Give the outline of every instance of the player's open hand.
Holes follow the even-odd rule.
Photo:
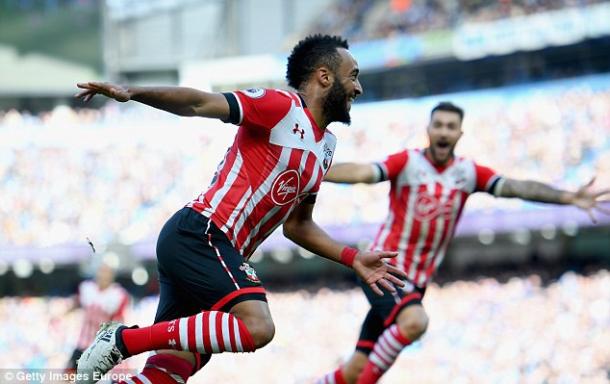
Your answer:
[[[610,214],[610,207],[603,208],[601,204],[610,203],[610,189],[594,192],[591,190],[595,180],[594,176],[588,183],[584,185],[575,192],[572,198],[572,204],[586,211],[593,223],[596,223],[597,221],[594,215],[594,209],[606,214]]]
[[[76,94],[75,97],[81,99],[85,102],[87,102],[93,98],[96,94],[100,94],[120,102],[125,102],[130,100],[131,96],[128,89],[122,86],[103,82],[87,82],[85,83],[78,83],[77,87],[85,90]]]
[[[370,286],[375,293],[382,296],[383,292],[379,286],[381,286],[392,293],[396,292],[395,284],[400,287],[404,286],[404,282],[399,278],[407,278],[406,274],[399,269],[386,263],[384,259],[396,257],[398,252],[374,251],[376,252],[358,252],[354,260],[352,267],[363,281]]]

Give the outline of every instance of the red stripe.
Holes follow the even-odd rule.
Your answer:
[[[408,274],[412,263],[416,263],[418,261],[414,259],[414,255],[418,239],[419,239],[421,228],[421,221],[416,218],[414,214],[406,218],[407,220],[411,220],[413,224],[412,224],[410,236],[408,244],[406,246],[405,252],[404,271]],[[416,193],[418,195],[422,193],[426,190],[426,185],[420,185]],[[411,281],[415,281],[414,275],[409,275],[408,277]]]
[[[218,313],[215,320],[216,334],[217,341],[219,348],[220,351],[225,351],[224,338],[222,327],[222,321],[224,316],[228,316],[228,314],[222,313]]]
[[[394,357],[399,351],[394,350],[390,350],[389,347],[384,346],[381,342],[381,339],[384,339],[383,335],[380,340],[378,342],[375,348],[377,350],[382,350],[383,352],[391,357]],[[386,339],[386,343],[388,343],[387,341]]]
[[[293,203],[285,205],[277,212],[264,224],[260,227],[258,232],[254,236],[251,232],[251,228],[243,227],[238,238],[243,238],[243,240],[239,243],[243,245],[248,237],[252,236],[248,245],[243,252],[243,256],[247,258],[253,252],[255,247],[260,243],[260,240],[265,238],[269,231],[276,227],[280,223],[282,219],[291,208]],[[298,173],[300,163],[304,150],[298,149],[292,149],[289,160],[287,169],[296,169]],[[303,180],[299,178],[299,189],[297,192],[297,197],[303,187],[304,187]],[[268,211],[266,212],[261,212],[259,219],[260,221]],[[266,195],[265,199],[270,199],[270,197]]]
[[[384,326],[387,327],[393,323],[398,313],[405,305],[414,300],[421,300],[421,294],[417,292],[413,292],[402,298],[401,301],[394,306],[389,316],[384,320]]]
[[[203,312],[202,325],[203,328],[202,331],[204,348],[207,353],[211,353],[212,349],[210,337],[209,312],[205,311]]]
[[[143,384],[143,383],[140,379],[135,376],[132,376],[130,379],[136,384]]]
[[[375,351],[376,355],[381,357],[380,349],[382,351],[392,359],[393,360],[389,360],[383,359],[383,361],[388,362],[391,366],[392,364],[396,358],[396,357],[400,351],[396,352],[397,351],[390,351],[379,342],[378,341],[375,347]]]
[[[379,359],[387,365],[390,366],[392,365],[393,361],[389,361],[380,355],[379,352],[378,352],[374,350],[372,353],[376,355]]]
[[[357,347],[368,348],[373,349],[375,345],[376,344],[372,341],[366,340],[359,340],[356,345]]]
[[[187,320],[187,336],[189,348],[192,351],[196,351],[197,349],[195,334],[196,334],[195,329],[195,324],[196,316],[190,316]]]
[[[235,337],[235,320],[232,314],[229,317],[229,335],[231,347],[231,351],[236,352],[237,350],[237,345]]]
[[[390,232],[381,248],[385,250],[395,250],[405,254],[405,261],[408,247],[404,249],[398,249],[400,240],[406,225],[406,217],[410,187],[406,186],[397,191],[395,189],[393,184],[390,193],[390,209],[394,214],[393,220],[389,229]],[[390,261],[391,264],[397,266],[398,263],[398,256]],[[398,266],[400,268],[404,268],[404,264],[403,266]]]
[[[436,200],[438,204],[437,210],[438,208],[437,216],[432,217],[428,222],[428,232],[421,251],[420,256],[420,260],[417,266],[416,271],[415,277],[413,279],[414,283],[419,283],[420,274],[424,273],[426,262],[431,255],[430,256],[431,247],[435,234],[437,223],[439,216],[443,215],[442,195],[443,187],[440,183],[436,182],[434,188],[434,192],[433,196]]]
[[[217,170],[217,178],[213,185],[211,185],[204,195],[207,205],[211,201],[216,193],[224,184],[230,171],[234,165],[237,158],[237,148],[232,147],[225,155],[223,162],[222,167]]]
[[[428,267],[425,272],[426,276],[424,284],[428,282],[434,273],[436,260],[439,254],[444,248],[444,243],[448,237],[453,235],[448,233],[452,222],[455,223],[452,228],[455,229],[459,216],[461,210],[464,205],[465,199],[462,199],[461,205],[454,220],[453,215],[448,219],[450,220],[445,220],[443,231],[440,240],[436,249],[430,250],[434,253],[431,261]],[[455,199],[459,192],[461,197],[465,192],[456,190],[452,190],[448,199],[446,206],[453,205]]]
[[[241,295],[247,294],[260,293],[265,294],[265,289],[262,287],[250,287],[246,288],[243,288],[232,292],[225,296],[214,304],[211,308],[211,310],[219,310],[225,305],[232,300]]]
[[[264,192],[265,195],[254,208],[246,218],[245,222],[239,232],[235,237],[236,241],[237,249],[241,249],[243,245],[250,236],[253,228],[263,217],[267,212],[272,203],[270,201],[270,194],[274,179],[271,182]],[[295,169],[297,167],[290,167],[293,162],[294,157],[302,152],[296,149],[292,149],[290,153],[289,163],[288,167],[284,167],[278,172],[277,176],[289,168]],[[279,152],[276,153],[278,160],[281,156],[281,148],[278,146]],[[257,183],[257,187],[253,189],[254,194],[261,184]],[[256,236],[252,240],[251,238],[250,243],[256,242]],[[272,170],[265,175],[265,178],[270,174]],[[265,182],[263,178],[260,183]]]
[[[301,103],[299,97],[291,92],[288,92],[290,96],[295,102],[296,106],[301,107]]]
[[[412,343],[412,341],[401,334],[398,326],[396,325],[395,325],[390,328],[390,332],[395,339],[404,346],[405,346]]]

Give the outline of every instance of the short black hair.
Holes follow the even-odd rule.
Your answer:
[[[336,72],[340,64],[341,59],[337,49],[342,48],[349,49],[347,41],[339,36],[334,36],[317,34],[308,36],[296,44],[288,58],[286,76],[288,85],[298,90],[301,86],[316,69],[323,65],[328,66],[331,71]]]
[[[438,103],[431,111],[430,116],[431,119],[434,112],[439,111],[445,111],[457,113],[460,116],[460,120],[463,121],[464,114],[464,110],[456,105],[450,102],[446,101]]]

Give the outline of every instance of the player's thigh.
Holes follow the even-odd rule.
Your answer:
[[[266,302],[265,291],[253,268],[245,263],[241,255],[233,246],[224,233],[206,218],[190,208],[184,208],[169,219],[161,231],[157,245],[157,256],[160,270],[164,273],[166,282],[170,282],[174,290],[174,298],[183,307],[196,308],[195,313],[202,310],[213,310],[227,312],[238,303],[250,300]]]

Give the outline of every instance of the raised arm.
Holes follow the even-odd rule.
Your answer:
[[[586,211],[593,222],[597,222],[592,212],[595,209],[610,215],[610,210],[599,205],[610,201],[607,199],[603,200],[603,196],[610,194],[610,190],[606,190],[598,192],[592,192],[591,189],[594,179],[580,188],[575,192],[560,190],[543,183],[535,181],[510,179],[506,178],[498,187],[497,195],[501,197],[515,197],[530,201],[559,204],[568,204],[576,206]]]
[[[356,183],[376,183],[380,181],[380,172],[377,165],[368,163],[339,163],[331,166],[324,178],[324,181],[339,183],[355,184]]]
[[[394,293],[395,289],[391,283],[401,286],[405,285],[397,277],[406,277],[404,272],[384,262],[383,258],[391,258],[396,256],[397,252],[361,252],[345,246],[335,241],[312,220],[313,203],[304,202],[293,211],[283,226],[284,236],[313,253],[334,261],[352,267],[362,280],[368,284],[377,294],[384,295],[377,284]]]
[[[218,118],[226,122],[229,118],[229,105],[224,95],[220,93],[203,92],[192,88],[180,87],[140,87],[124,86],[101,82],[88,82],[86,83],[78,83],[77,87],[84,90],[74,96],[87,102],[97,94],[103,95],[120,102],[132,100],[181,116],[197,116],[211,118]]]

